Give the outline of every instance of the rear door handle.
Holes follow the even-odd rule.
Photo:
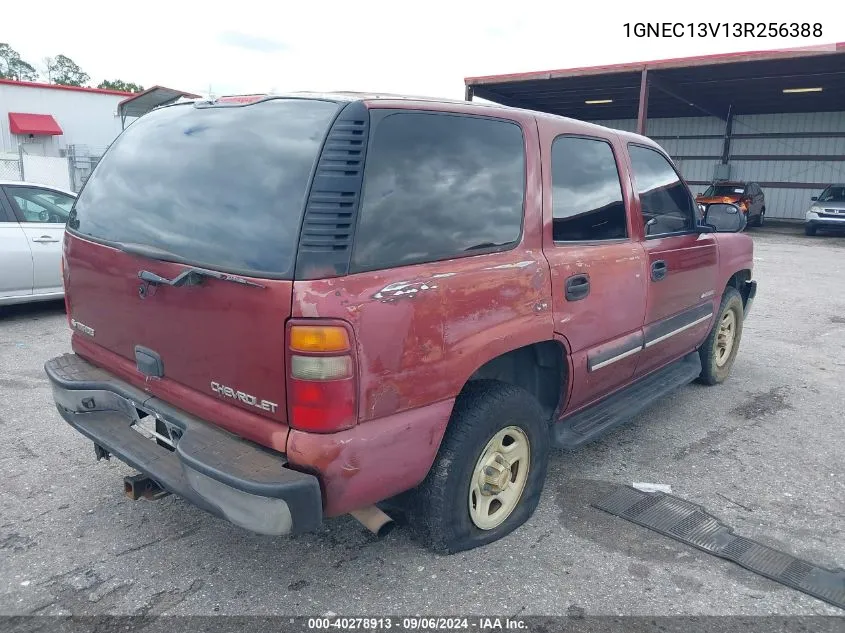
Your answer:
[[[569,301],[577,301],[585,298],[589,295],[590,287],[589,276],[585,274],[580,274],[569,277],[565,283],[565,298]]]
[[[42,243],[55,243],[61,241],[48,235],[44,235],[38,238],[33,238],[33,242]]]
[[[652,263],[651,268],[651,281],[658,281],[664,279],[666,276],[668,271],[668,267],[665,261],[661,260],[657,260]]]

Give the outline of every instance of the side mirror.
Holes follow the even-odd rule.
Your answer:
[[[737,206],[732,204],[717,203],[706,206],[704,217],[704,224],[710,227],[716,232],[740,232],[745,228],[747,220],[745,214],[741,212]]]
[[[813,196],[812,198],[811,196],[811,201],[818,201],[819,196]]]

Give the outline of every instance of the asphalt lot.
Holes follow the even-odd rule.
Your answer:
[[[328,521],[320,532],[286,539],[250,535],[172,497],[156,502],[132,502],[122,495],[122,477],[133,471],[117,461],[95,463],[92,445],[63,422],[55,410],[42,366],[46,359],[69,350],[69,332],[61,303],[0,309],[0,614],[358,614],[474,614],[525,615],[566,613],[653,615],[688,614],[842,614],[841,610],[721,560],[591,508],[590,504],[616,485],[637,481],[670,484],[674,493],[702,505],[742,534],[827,567],[845,565],[845,237],[805,237],[792,228],[754,230],[758,297],[745,328],[741,350],[730,380],[720,387],[686,386],[650,409],[635,422],[575,454],[554,453],[543,499],[534,517],[518,531],[492,546],[449,557],[435,556],[418,546],[401,527],[380,541],[349,517]]]

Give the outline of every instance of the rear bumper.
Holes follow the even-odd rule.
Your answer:
[[[321,525],[323,512],[320,485],[315,476],[290,469],[284,455],[265,449],[196,418],[119,380],[74,354],[67,354],[47,361],[45,370],[51,382],[58,411],[71,426],[106,451],[154,480],[162,487],[214,515],[254,532],[273,535],[312,531]],[[131,427],[146,413],[163,422],[179,438],[173,451],[158,445]]]

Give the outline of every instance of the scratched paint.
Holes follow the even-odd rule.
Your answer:
[[[378,291],[373,296],[374,299],[385,302],[392,302],[404,298],[415,298],[419,293],[437,289],[437,285],[428,281],[422,281],[412,282],[402,281],[389,284]]]

